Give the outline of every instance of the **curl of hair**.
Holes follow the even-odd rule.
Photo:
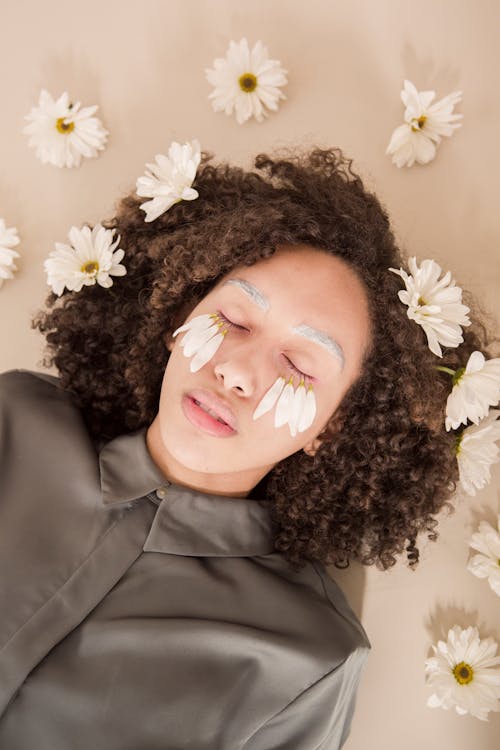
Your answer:
[[[450,377],[436,370],[437,363],[456,369],[464,365],[471,351],[481,349],[487,356],[485,328],[477,322],[464,330],[464,343],[455,349],[444,349],[442,361],[429,351],[423,329],[408,318],[397,294],[403,282],[387,268],[406,264],[396,244],[387,215],[377,198],[367,191],[339,149],[314,149],[308,152],[255,157],[255,172],[226,164],[211,165],[211,155],[204,154],[193,186],[200,192],[198,200],[178,203],[152,223],[146,223],[135,194],[122,198],[115,217],[104,224],[120,233],[127,273],[108,289],[87,285],[79,293],[49,294],[44,308],[35,315],[31,324],[46,336],[47,350],[43,365],[57,367],[61,384],[82,411],[90,433],[105,440],[150,424],[157,414],[162,377],[169,355],[165,340],[224,274],[239,266],[253,264],[272,255],[279,245],[310,245],[341,257],[363,280],[369,298],[372,322],[372,344],[359,379],[352,385],[321,437],[322,443],[314,457],[299,451],[278,463],[251,492],[249,497],[269,499],[275,547],[296,571],[309,560],[346,568],[352,559],[387,570],[405,550],[410,567],[418,565],[417,535],[421,533],[436,541],[437,514],[450,504],[458,477],[454,434],[444,430],[445,403],[451,388]]]

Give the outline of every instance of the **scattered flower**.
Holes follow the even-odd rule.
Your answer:
[[[470,495],[474,497],[477,489],[482,489],[490,480],[490,466],[497,461],[500,451],[496,443],[500,438],[500,421],[496,418],[500,414],[499,410],[490,410],[489,414],[477,425],[472,425],[463,430],[457,439],[457,444],[456,448],[461,487]],[[500,566],[498,570],[500,575]]]
[[[457,347],[463,340],[461,326],[471,325],[468,316],[469,308],[461,304],[462,294],[461,288],[455,285],[449,271],[439,280],[442,271],[440,266],[433,260],[423,260],[419,268],[415,257],[411,257],[409,261],[410,275],[403,269],[390,268],[389,270],[403,278],[406,288],[398,293],[399,299],[408,306],[407,316],[419,324],[423,329],[427,337],[429,348],[437,356],[442,357],[442,352],[440,344],[447,347]]]
[[[196,139],[183,145],[174,142],[170,145],[168,156],[162,155],[156,155],[156,164],[147,164],[146,175],[137,179],[137,196],[153,198],[141,204],[140,208],[146,212],[145,222],[150,222],[156,219],[173,205],[183,200],[195,200],[199,194],[192,186],[201,159],[200,144]]]
[[[461,368],[455,372],[450,370],[453,375],[453,388],[447,400],[445,425],[447,430],[458,428],[461,423],[466,424],[468,419],[477,425],[483,417],[487,415],[490,406],[496,406],[500,398],[500,357],[487,360],[480,351],[474,351],[470,356],[465,368]]]
[[[33,108],[25,118],[31,122],[23,128],[23,133],[30,135],[29,146],[36,148],[36,154],[42,163],[50,163],[59,167],[79,167],[82,157],[90,158],[98,156],[98,151],[103,150],[108,134],[98,118],[92,116],[98,108],[97,105],[80,109],[80,102],[71,105],[67,91],[56,100],[45,90],[41,90],[38,106]]]
[[[112,275],[121,276],[126,275],[126,268],[120,262],[124,256],[124,250],[116,249],[120,240],[120,236],[114,239],[115,230],[106,229],[97,223],[91,231],[87,225],[80,229],[72,227],[69,232],[70,245],[55,242],[56,250],[51,252],[48,259],[44,263],[44,268],[47,273],[47,282],[58,296],[62,294],[65,286],[70,291],[80,291],[84,285],[88,286],[98,284],[106,288],[112,287],[113,282]]]
[[[425,164],[435,158],[436,144],[440,144],[441,136],[451,136],[454,130],[462,125],[455,121],[463,118],[462,114],[452,114],[454,106],[461,100],[462,92],[458,90],[431,105],[435,95],[435,91],[426,91],[418,92],[415,86],[409,81],[405,79],[401,97],[406,108],[404,115],[405,123],[394,130],[385,154],[392,154],[392,162],[399,167],[406,166],[411,167],[415,161],[420,164]]]
[[[470,714],[482,720],[487,720],[489,711],[500,711],[500,670],[492,668],[500,663],[500,656],[496,656],[497,643],[491,638],[480,640],[477,628],[471,626],[464,630],[456,625],[448,632],[448,642],[438,641],[437,647],[433,645],[435,656],[425,660],[425,669],[427,684],[435,690],[426,703],[429,707],[454,708],[458,714]]]
[[[0,288],[3,284],[5,279],[9,279],[13,278],[13,272],[17,271],[17,266],[15,265],[14,258],[20,257],[20,254],[12,248],[18,245],[20,241],[18,235],[17,228],[7,228],[4,220],[0,218]]]
[[[286,71],[278,60],[269,60],[267,49],[259,40],[250,52],[247,41],[244,37],[239,43],[231,41],[225,58],[215,58],[212,69],[206,69],[206,78],[215,88],[209,95],[214,111],[224,111],[226,115],[230,115],[235,111],[237,121],[240,125],[253,116],[260,123],[267,114],[266,108],[276,111],[278,107],[278,100],[287,98],[279,88],[287,83]]]
[[[491,589],[500,597],[500,513],[497,520],[498,530],[495,530],[487,521],[481,521],[479,525],[479,531],[473,534],[469,543],[470,547],[478,551],[479,554],[474,555],[470,560],[466,568],[478,578],[487,578]]]

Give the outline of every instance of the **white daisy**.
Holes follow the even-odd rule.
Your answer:
[[[423,260],[419,268],[415,257],[411,257],[409,261],[410,275],[402,269],[388,269],[403,278],[407,290],[400,290],[398,294],[401,301],[408,306],[407,314],[409,318],[421,325],[427,337],[429,348],[437,356],[442,357],[442,352],[440,344],[447,347],[457,347],[463,340],[461,326],[471,325],[468,316],[469,308],[461,304],[462,294],[461,288],[455,285],[449,271],[439,280],[442,269],[434,260]]]
[[[90,158],[98,156],[98,151],[103,150],[108,134],[98,118],[92,116],[98,108],[97,105],[80,109],[80,102],[71,105],[66,91],[55,101],[46,90],[42,90],[37,107],[32,108],[30,114],[24,117],[31,122],[23,128],[23,133],[30,135],[29,146],[36,148],[36,154],[42,163],[50,163],[59,167],[79,167],[82,157]]]
[[[278,60],[269,60],[267,49],[259,40],[250,52],[247,41],[244,37],[239,43],[231,41],[225,58],[215,58],[212,69],[206,69],[206,78],[215,88],[209,95],[214,110],[230,115],[235,111],[237,121],[240,125],[253,116],[260,123],[267,114],[266,109],[278,110],[278,100],[287,98],[279,88],[287,83],[286,71]]]
[[[467,569],[476,576],[480,578],[487,578],[491,589],[500,597],[500,513],[497,520],[498,531],[486,521],[481,521],[479,525],[479,531],[473,534],[468,545],[480,554],[473,555],[468,564]]]
[[[447,400],[445,425],[447,430],[458,428],[461,423],[466,424],[468,419],[477,425],[487,414],[490,406],[495,406],[500,398],[500,357],[487,360],[480,351],[474,351],[470,356],[466,366],[456,371],[453,376],[453,388]]]
[[[169,149],[168,156],[162,155],[156,155],[156,164],[147,164],[146,175],[137,179],[137,195],[153,199],[140,204],[140,208],[146,212],[145,222],[150,222],[156,219],[173,205],[183,200],[195,200],[199,194],[192,186],[201,159],[200,144],[196,139],[183,145],[176,142],[172,143]]]
[[[11,248],[18,245],[20,241],[18,235],[17,228],[7,228],[4,220],[0,218],[0,288],[3,284],[5,279],[9,279],[13,278],[13,272],[17,271],[17,266],[15,265],[14,258],[20,257],[20,254]]]
[[[496,418],[500,414],[499,410],[490,410],[489,414],[477,425],[472,425],[466,428],[457,439],[457,456],[461,486],[470,495],[474,496],[477,489],[482,489],[490,480],[490,466],[497,461],[500,451],[496,443],[500,438],[500,421]]]
[[[401,92],[401,98],[406,108],[404,115],[405,123],[394,130],[389,144],[385,153],[392,154],[392,162],[399,167],[406,166],[411,167],[415,161],[420,164],[426,164],[435,157],[436,146],[440,141],[442,136],[450,136],[462,124],[455,121],[463,118],[462,114],[453,114],[453,107],[461,100],[462,92],[456,91],[431,105],[435,95],[435,91],[426,91],[418,92],[415,86],[410,81],[404,80],[404,88]]]
[[[434,691],[427,701],[428,707],[454,708],[458,714],[470,714],[482,720],[488,720],[487,712],[500,710],[500,670],[491,668],[500,663],[500,656],[495,656],[498,644],[491,638],[480,640],[477,627],[463,629],[456,625],[448,633],[448,642],[439,641],[437,646],[432,646],[435,656],[427,659],[425,663],[426,682]]]
[[[115,230],[106,229],[97,223],[92,230],[87,226],[80,228],[72,227],[69,232],[70,245],[55,242],[56,250],[52,251],[44,263],[44,268],[47,273],[47,282],[59,297],[66,286],[69,291],[80,291],[84,285],[89,286],[97,283],[107,289],[113,284],[112,275],[121,276],[126,275],[126,268],[120,262],[124,256],[124,250],[116,249],[120,240],[120,236],[114,239]]]

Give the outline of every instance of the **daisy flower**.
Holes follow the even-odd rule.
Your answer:
[[[487,578],[491,589],[500,597],[500,513],[497,520],[497,531],[487,521],[481,521],[479,525],[479,531],[473,534],[469,543],[470,547],[480,554],[473,555],[466,568],[472,573],[479,578]]]
[[[20,257],[18,251],[11,249],[18,245],[20,241],[18,235],[17,228],[7,228],[4,220],[0,218],[0,287],[2,286],[5,279],[13,278],[13,272],[17,271],[17,266],[15,265],[14,258]]]
[[[269,60],[267,49],[259,40],[250,52],[247,40],[243,38],[237,43],[231,40],[225,58],[215,58],[212,69],[206,69],[206,78],[215,88],[209,95],[214,110],[230,115],[235,111],[237,121],[240,125],[253,116],[260,123],[267,115],[266,108],[274,111],[278,109],[278,100],[287,98],[279,88],[287,83],[286,71],[278,60]]]
[[[107,288],[113,285],[112,275],[121,276],[126,275],[126,268],[120,262],[124,256],[124,250],[116,249],[121,237],[114,238],[115,230],[107,230],[100,224],[96,224],[92,230],[86,226],[80,229],[72,227],[69,232],[70,245],[55,242],[56,250],[52,252],[44,263],[44,268],[47,274],[47,282],[58,296],[62,294],[65,287],[70,291],[80,291],[84,285],[88,286],[97,284]]]
[[[434,691],[427,701],[428,707],[454,708],[458,714],[470,714],[482,720],[488,720],[487,712],[500,710],[500,670],[492,668],[500,663],[500,656],[496,656],[497,643],[491,638],[480,640],[477,628],[471,626],[464,630],[456,625],[448,632],[448,642],[438,641],[437,647],[432,645],[435,655],[425,661],[426,682]]]
[[[496,443],[500,438],[500,421],[496,418],[500,414],[499,410],[490,410],[489,414],[477,425],[471,425],[464,430],[457,439],[457,457],[459,469],[460,483],[467,494],[474,496],[477,489],[482,489],[490,480],[490,466],[498,460],[499,449]],[[498,569],[500,576],[500,567]]]
[[[461,423],[466,424],[468,419],[477,425],[488,413],[489,407],[497,404],[500,398],[500,358],[486,360],[483,354],[479,351],[474,351],[470,356],[466,366],[456,371],[441,368],[453,375],[453,388],[447,400],[445,425],[447,430],[458,428]]]
[[[392,162],[399,167],[406,166],[411,167],[415,161],[420,164],[426,164],[435,157],[436,145],[440,143],[441,136],[451,136],[454,130],[462,125],[455,121],[461,119],[464,115],[452,113],[454,106],[461,100],[462,92],[458,91],[452,93],[435,103],[431,104],[435,96],[435,91],[418,91],[411,81],[405,80],[401,98],[405,106],[404,119],[405,123],[394,130],[385,154],[392,154]]]
[[[168,156],[162,155],[156,155],[156,164],[146,164],[146,175],[138,178],[136,186],[138,196],[151,198],[152,199],[141,204],[140,208],[146,212],[145,222],[150,222],[156,219],[173,205],[183,200],[195,200],[199,194],[192,186],[201,158],[200,145],[197,139],[182,145],[174,141],[170,146]]]
[[[38,106],[25,117],[30,123],[23,128],[23,133],[30,135],[29,146],[35,148],[37,156],[42,163],[50,163],[59,167],[79,167],[82,157],[92,158],[98,156],[98,151],[103,150],[108,134],[98,118],[92,116],[99,107],[95,106],[80,108],[80,102],[71,105],[67,91],[56,100],[45,90],[41,90]]]
[[[469,308],[461,303],[462,295],[462,289],[455,285],[449,271],[439,280],[442,271],[440,266],[433,260],[423,260],[419,268],[415,257],[411,257],[409,261],[410,275],[402,269],[389,268],[389,270],[403,278],[406,289],[399,291],[398,295],[400,300],[408,306],[407,316],[419,324],[425,332],[430,350],[438,356],[442,358],[442,352],[440,344],[447,347],[457,347],[463,340],[461,326],[471,325],[468,316]]]

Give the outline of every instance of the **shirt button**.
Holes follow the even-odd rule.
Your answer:
[[[165,499],[167,495],[167,491],[166,488],[162,488],[164,487],[160,488],[156,491],[156,496],[161,500]]]

